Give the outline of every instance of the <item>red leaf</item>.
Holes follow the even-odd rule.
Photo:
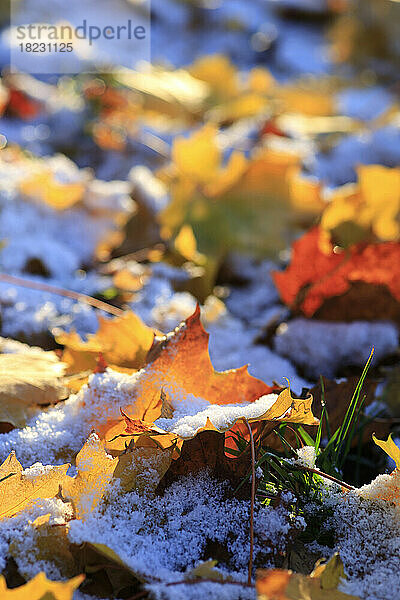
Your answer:
[[[371,294],[365,292],[358,298],[361,319],[363,312],[363,304],[371,302],[373,291],[372,286],[384,286],[390,293],[396,304],[400,301],[400,281],[397,275],[397,270],[400,259],[400,242],[385,242],[373,244],[357,244],[338,253],[333,249],[327,253],[320,251],[320,228],[314,227],[293,245],[293,255],[291,263],[284,272],[275,272],[273,276],[282,300],[290,307],[301,312],[308,317],[313,316],[322,306],[327,299],[344,295],[355,284],[365,284],[370,285]]]

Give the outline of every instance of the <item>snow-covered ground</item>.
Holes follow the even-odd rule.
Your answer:
[[[124,152],[95,149],[85,130],[88,110],[77,94],[68,96],[61,82],[50,78],[48,87],[33,86],[41,97],[42,111],[29,121],[7,114],[0,120],[1,145],[6,139],[9,145],[0,156],[0,272],[95,297],[113,287],[112,277],[102,273],[98,259],[99,245],[128,219],[136,219],[136,195],[154,215],[170,202],[165,186],[148,169],[155,157],[138,139],[131,140]],[[210,336],[210,358],[217,371],[248,365],[250,373],[269,384],[289,382],[296,393],[314,384],[321,374],[333,378],[350,366],[360,372],[374,345],[376,366],[398,352],[398,326],[389,321],[340,323],[294,317],[280,301],[270,272],[282,269],[283,262],[232,256],[230,267],[235,279],[204,301],[201,318]],[[72,521],[68,538],[74,543],[90,542],[109,545],[133,571],[151,577],[155,574],[165,582],[177,581],[201,561],[211,558],[208,543],[226,545],[230,568],[220,560],[221,573],[245,581],[249,549],[249,502],[226,498],[226,486],[205,473],[177,481],[162,495],[141,496],[135,491],[122,495],[117,490],[109,503],[100,504],[85,521]],[[152,0],[152,61],[174,67],[184,66],[206,53],[225,52],[244,72],[258,63],[268,67],[279,82],[303,75],[326,75],[336,71],[330,60],[323,26],[318,20],[304,21],[286,18],[268,0],[208,2],[196,10],[188,3],[171,0]],[[110,371],[92,377],[90,387],[30,419],[25,427],[0,435],[0,460],[14,450],[25,469],[35,463],[59,465],[75,459],[99,414],[98,393],[105,394],[110,418],[117,417],[124,398],[129,399],[136,377]],[[341,589],[367,600],[391,600],[397,585],[399,536],[397,508],[369,504],[353,494],[345,498],[335,491],[329,501],[336,514],[331,520],[349,579]],[[399,165],[400,158],[400,122],[394,119],[381,125],[378,120],[396,101],[395,91],[384,86],[359,87],[350,85],[336,96],[338,111],[361,124],[357,132],[339,137],[330,147],[305,158],[304,170],[329,188],[355,181],[357,164]],[[0,281],[0,335],[49,346],[54,328],[75,329],[82,337],[97,330],[98,312],[85,304],[47,291],[39,291]],[[147,266],[143,285],[128,304],[148,325],[167,333],[194,312],[197,299],[188,292],[176,291],[176,282],[188,276],[182,269],[157,263]],[[0,569],[4,568],[11,538],[14,542],[13,554],[23,575],[29,577],[43,569],[54,578],[61,576],[57,567],[33,554],[38,543],[29,521],[49,512],[55,523],[67,516],[68,507],[59,500],[45,501],[28,513],[0,523]],[[274,566],[273,553],[285,552],[290,536],[305,525],[300,517],[294,523],[284,505],[257,508],[255,519],[255,560],[260,567]],[[255,590],[207,583],[166,588],[155,582],[148,586],[156,598],[178,600],[203,596],[221,599],[255,598]],[[52,176],[56,185],[82,185],[82,196],[78,202],[62,211],[23,188],[33,169]],[[158,423],[181,433],[202,425],[211,410],[204,399],[198,399],[196,416],[176,413],[173,423]],[[228,132],[225,153],[255,134],[249,125],[242,133]],[[65,8],[64,19],[80,10],[81,2],[70,0]],[[0,64],[7,65],[6,30],[0,42]],[[161,130],[158,137],[169,148],[173,135]],[[124,265],[133,272],[141,267],[133,259]],[[223,411],[214,406],[213,414],[216,419]],[[318,11],[324,2],[311,2]],[[74,161],[59,153],[68,150]],[[89,597],[76,591],[76,600]],[[150,133],[144,124],[138,133]]]

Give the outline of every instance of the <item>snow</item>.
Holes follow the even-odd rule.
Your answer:
[[[341,92],[337,96],[338,108],[338,112],[347,116],[365,121],[369,121],[379,117],[387,110],[391,107],[394,102],[394,97],[385,88],[377,87],[359,88],[349,88]]]
[[[314,446],[304,446],[296,450],[298,458],[296,462],[306,467],[315,468],[316,454]]]
[[[221,431],[229,428],[239,419],[243,417],[247,419],[254,419],[262,415],[273,405],[277,398],[277,394],[270,394],[261,397],[252,403],[217,405],[213,405],[208,402],[198,398],[186,397],[183,402],[181,398],[171,397],[171,404],[174,410],[173,418],[169,419],[161,418],[154,423],[160,428],[178,435],[183,438],[191,438],[195,436],[198,430],[206,425],[207,418],[214,426]],[[168,385],[164,387],[167,392],[169,398],[169,392]],[[189,409],[194,414],[188,414]]]
[[[95,509],[84,522],[72,521],[70,527],[70,540],[78,544],[86,541],[104,544],[114,550],[129,567],[150,581],[156,577],[166,582],[182,580],[184,574],[202,561],[213,558],[213,548],[221,544],[226,548],[227,559],[221,558],[218,566],[224,574],[231,574],[234,569],[239,580],[245,581],[249,552],[248,524],[249,520],[249,502],[226,497],[227,486],[212,479],[206,471],[195,476],[188,476],[170,486],[163,496],[140,497],[135,491],[119,497],[113,502]],[[255,516],[255,561],[261,561],[264,566],[272,565],[271,559],[274,553],[284,550],[290,531],[303,528],[302,519],[292,522],[285,508],[258,507]],[[199,590],[197,586],[186,586],[184,591],[159,586],[160,598],[179,598],[184,592],[187,599],[198,597]],[[230,598],[242,598],[243,590],[230,586]],[[215,585],[204,585],[204,591],[217,592]],[[218,597],[224,598],[223,592],[218,585]],[[249,597],[254,598],[254,590]]]
[[[60,525],[72,517],[71,505],[65,503],[58,499],[44,499],[36,501],[33,506],[19,513],[12,518],[2,519],[0,523],[0,570],[5,569],[6,555],[14,556],[20,571],[28,580],[41,571],[45,571],[49,578],[61,579],[62,575],[59,568],[55,565],[50,556],[42,558],[39,539],[40,533],[32,524],[37,518],[49,515],[49,525]],[[56,558],[57,553],[53,547],[53,552]]]
[[[77,395],[71,395],[69,399],[43,412],[29,420],[27,426],[22,429],[15,429],[8,433],[0,435],[0,459],[4,460],[12,450],[16,451],[17,457],[23,465],[27,467],[36,461],[45,464],[63,464],[67,462],[73,462],[74,457],[81,448],[96,423],[112,419],[120,418],[120,408],[130,404],[138,375],[129,376],[109,370],[104,374],[95,374],[90,377],[89,385],[83,387]]]
[[[61,212],[21,196],[19,185],[37,163],[36,157],[7,160],[3,151],[0,162],[0,240],[6,244],[0,251],[0,271],[94,296],[112,286],[112,277],[98,275],[94,267],[95,250],[105,233],[115,229],[114,218],[119,212],[133,216],[136,207],[129,194],[145,203],[155,217],[169,202],[167,188],[154,174],[154,167],[163,155],[145,147],[146,136],[157,135],[167,155],[173,138],[171,130],[158,131],[140,122],[124,153],[95,149],[87,133],[88,110],[75,90],[74,102],[63,102],[62,86],[72,85],[67,77],[53,86],[31,81],[44,102],[44,111],[30,122],[3,116],[0,134],[41,158],[60,182],[81,182],[85,188],[83,203]],[[87,540],[111,546],[129,566],[154,581],[148,586],[156,598],[167,600],[196,599],[201,595],[222,599],[255,598],[254,590],[208,583],[166,587],[153,579],[154,575],[171,582],[179,580],[199,562],[214,557],[213,549],[222,543],[231,555],[229,561],[219,560],[220,572],[245,581],[249,550],[249,503],[229,498],[228,487],[205,474],[176,481],[161,497],[133,492],[121,496],[116,485],[106,503],[100,504],[85,522],[72,521],[70,539],[77,543]],[[281,304],[269,273],[280,265],[236,256],[230,266],[234,283],[206,298],[201,318],[210,336],[210,356],[217,371],[249,365],[249,372],[268,383],[289,381],[297,393],[323,373],[331,378],[348,366],[363,367],[374,344],[376,364],[398,350],[398,330],[394,324],[382,322],[328,323],[290,317],[289,311]],[[204,23],[194,37],[192,6],[171,0],[152,0],[153,60],[180,66],[205,53],[224,52],[241,66],[268,65],[279,80],[302,74],[327,74],[332,69],[320,23],[284,19],[276,8],[300,3],[232,0],[226,3],[207,2],[196,10],[196,18]],[[369,600],[389,600],[400,586],[400,528],[397,507],[375,498],[389,493],[397,477],[385,474],[352,494],[330,492],[331,520],[349,579],[341,589]],[[0,435],[0,456],[3,460],[14,448],[28,475],[34,476],[57,464],[72,462],[96,423],[119,416],[120,407],[130,403],[143,372],[132,377],[109,370],[93,376],[80,393],[32,418],[25,428]],[[307,173],[331,188],[355,181],[357,164],[381,164],[392,167],[400,163],[400,130],[398,118],[387,118],[384,128],[373,122],[393,104],[394,94],[380,85],[361,89],[355,84],[334,97],[341,113],[363,122],[358,133],[328,140],[334,147],[311,157],[318,145],[297,140]],[[75,329],[83,336],[98,329],[97,312],[88,306],[53,294],[0,283],[1,333],[36,343],[49,342],[53,328]],[[150,325],[166,333],[195,311],[195,297],[182,289],[190,276],[188,270],[160,264],[150,266],[144,285],[130,305]],[[57,500],[45,500],[14,518],[0,523],[0,570],[12,539],[19,569],[28,579],[42,569],[57,580],[61,575],[58,566],[37,555],[38,537],[29,521],[50,512],[50,522],[59,524],[72,516],[70,505]],[[175,409],[172,419],[158,419],[157,425],[188,439],[209,419],[221,429],[240,416],[255,417],[264,412],[276,396],[266,396],[251,404],[212,406],[204,398],[171,398]],[[277,554],[284,552],[291,537],[305,526],[299,517],[295,523],[284,507],[256,507],[256,566],[273,566]],[[247,148],[255,139],[259,125],[251,121],[225,128],[219,140],[226,155],[235,147]],[[80,15],[81,0],[70,0],[66,9],[64,0],[56,0],[51,7],[62,8],[64,17]],[[297,450],[298,463],[314,466],[315,449],[307,447]],[[13,340],[0,340],[2,353],[22,350]],[[324,10],[324,0],[307,0],[300,6]],[[27,273],[31,262],[44,266],[44,275]],[[4,35],[0,43],[0,61],[6,63]],[[77,164],[56,152],[66,148]],[[77,591],[74,600],[86,600],[90,597]],[[95,172],[77,166],[90,165]]]
[[[281,325],[278,329],[274,342],[275,351],[291,360],[294,364],[303,369],[307,377],[316,378],[321,374],[332,378],[339,369],[348,366],[364,367],[373,346],[375,364],[386,356],[394,354],[398,346],[398,330],[394,324],[387,322],[364,322],[360,321],[349,323],[328,322],[298,318]]]
[[[335,529],[336,539],[348,579],[340,585],[341,591],[351,594],[366,600],[392,600],[395,596],[395,590],[400,589],[400,522],[398,518],[398,508],[382,500],[369,500],[361,497],[355,491],[332,499],[331,503],[334,513],[330,523]]]

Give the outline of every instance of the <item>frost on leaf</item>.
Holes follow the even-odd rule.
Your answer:
[[[24,471],[21,465],[16,458],[13,451],[0,467],[0,518],[11,517],[30,506],[38,500],[42,499],[55,497],[59,491],[60,486],[67,478],[66,473],[70,464],[59,466],[49,466],[35,465]]]
[[[25,600],[29,598],[29,600],[72,600],[74,592],[79,586],[85,578],[82,574],[73,578],[68,581],[62,582],[48,580],[45,573],[41,572],[25,584],[19,587],[11,589],[7,588],[5,577],[0,574],[0,594],[2,599],[7,600]]]
[[[224,452],[224,436],[218,435],[227,432],[225,450],[236,447],[232,439],[234,435],[246,421],[259,425],[265,422],[272,428],[281,421],[314,425],[318,423],[311,411],[312,395],[305,398],[294,398],[288,387],[278,394],[271,394],[272,388],[248,374],[247,367],[219,373],[214,370],[208,352],[208,335],[201,325],[199,307],[194,313],[172,333],[166,336],[154,346],[149,354],[150,364],[140,373],[135,390],[135,403],[123,409],[124,419],[106,431],[107,448],[114,453],[122,452],[128,442],[137,447],[172,449],[174,458],[178,458],[185,447],[190,456],[189,445],[193,450],[193,456],[186,460],[186,468],[190,463],[195,469],[208,463],[208,459],[204,463],[204,447],[208,447],[210,462],[222,461]],[[203,452],[198,453],[198,442],[189,442],[198,437],[203,447]],[[199,399],[202,404],[197,411],[193,409]]]
[[[271,392],[272,388],[248,373],[247,366],[223,372],[214,371],[208,351],[208,335],[201,324],[199,306],[192,315],[173,332],[154,344],[148,356],[149,363],[140,373],[134,392],[134,404],[122,407],[125,414],[132,420],[139,420],[152,423],[161,416],[163,401],[163,390],[177,402],[184,401],[189,394],[204,399],[210,403],[219,405],[252,402],[262,396]],[[107,432],[107,441],[125,432],[125,423],[122,418],[119,424]],[[122,450],[124,446],[120,442],[116,445],[107,444],[107,448],[114,450],[118,448]]]
[[[62,497],[72,502],[75,518],[83,520],[88,516],[108,492],[112,481],[118,479],[120,491],[126,492],[134,489],[139,492],[154,490],[170,464],[171,451],[155,452],[153,448],[141,448],[128,450],[118,457],[112,457],[105,451],[104,444],[95,433],[92,433],[76,457],[77,476],[73,477],[66,477],[62,484]]]
[[[322,251],[320,246],[321,232],[320,227],[314,227],[300,239],[293,244],[293,256],[290,264],[284,272],[274,272],[274,279],[282,300],[294,310],[300,311],[307,317],[315,316],[329,320],[381,319],[383,315],[396,321],[400,320],[400,286],[396,271],[400,256],[400,245],[396,242],[385,242],[373,244],[356,244],[345,250],[330,249],[328,253]]]
[[[69,477],[65,480],[62,486],[62,492],[64,497],[72,501],[75,511],[76,518],[83,518],[89,514],[95,507],[101,499],[112,477],[118,462],[118,458],[113,458],[106,453],[104,449],[104,445],[100,440],[97,435],[92,434],[88,439],[76,457],[77,476],[73,478]]]

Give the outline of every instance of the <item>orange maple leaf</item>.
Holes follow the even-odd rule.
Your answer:
[[[147,423],[151,423],[161,416],[163,403],[162,391],[165,386],[177,401],[184,400],[188,394],[205,399],[212,404],[222,405],[235,403],[254,402],[257,398],[271,393],[273,389],[265,383],[249,374],[247,366],[222,372],[215,371],[211,362],[208,349],[209,334],[204,330],[200,320],[200,307],[196,306],[196,311],[172,332],[156,340],[147,357],[147,364],[137,384],[134,394],[134,403],[123,408],[125,414],[136,423],[138,419]],[[107,431],[105,439],[110,440],[126,434],[124,419]],[[122,450],[121,439],[112,445],[108,444],[108,450]]]

